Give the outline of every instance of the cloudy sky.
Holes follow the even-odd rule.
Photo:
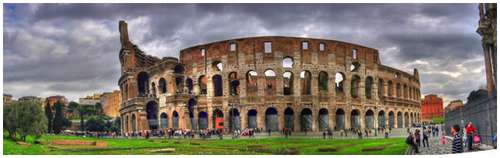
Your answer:
[[[96,92],[110,91],[118,88],[117,81],[120,75],[118,21],[122,19],[129,23],[129,34],[132,41],[149,54],[161,57],[168,56],[178,57],[180,49],[202,43],[239,37],[273,35],[294,36],[332,39],[356,43],[378,49],[382,63],[411,73],[414,68],[418,68],[421,76],[422,94],[436,93],[445,99],[445,104],[454,99],[465,99],[470,91],[485,85],[484,59],[479,35],[475,33],[478,20],[477,4],[294,4],[253,4],[249,5],[231,4],[207,4],[203,5],[185,4],[16,4],[4,4],[3,57],[4,74],[3,92],[11,94],[16,98],[27,95],[32,95],[45,97],[58,94],[67,96],[71,100]]]

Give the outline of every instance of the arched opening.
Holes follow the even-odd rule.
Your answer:
[[[339,72],[337,72],[335,76],[335,84],[336,82],[335,87],[336,93],[340,95],[341,93],[343,96],[344,90],[344,85],[345,75],[343,73]]]
[[[401,112],[398,112],[397,115],[397,127],[399,128],[403,128],[403,117]]]
[[[318,121],[319,129],[322,130],[328,130],[329,128],[329,119],[328,110],[325,108],[323,108],[319,110]]]
[[[179,64],[175,66],[174,69],[174,73],[181,74],[183,74],[185,70],[184,68],[185,67],[180,64]]]
[[[214,87],[213,92],[214,92],[214,96],[222,96],[223,94],[223,90],[222,83],[223,85],[222,76],[220,75],[214,75],[212,78],[213,83]]]
[[[353,62],[350,67],[351,72],[354,72],[359,70],[360,64],[359,62]]]
[[[266,81],[266,87],[265,91],[267,96],[273,96],[275,94],[276,82],[276,75],[274,71],[270,69],[269,69],[264,72],[264,73]]]
[[[387,92],[389,97],[394,97],[394,93],[393,95],[394,90],[392,81],[389,80],[387,84],[388,86],[388,92]]]
[[[187,105],[189,114],[189,118],[191,123],[191,129],[196,129],[198,127],[197,124],[197,123],[194,117],[195,113],[194,114],[194,109],[197,103],[196,99],[192,98],[191,97],[188,101]]]
[[[257,72],[252,70],[251,70],[246,73],[247,90],[247,95],[256,95],[257,91],[258,91],[257,82]]]
[[[172,118],[172,128],[175,129],[179,129],[179,116],[177,112],[175,111],[173,111]]]
[[[283,83],[284,81],[283,85],[284,89],[283,90],[284,95],[293,95],[293,73],[289,71],[287,71],[283,73]]]
[[[336,112],[336,123],[335,130],[340,130],[345,129],[345,113],[343,109],[338,109]]]
[[[175,78],[176,84],[176,93],[178,93],[178,94],[183,92],[184,88],[184,77],[182,76],[178,76]]]
[[[198,121],[199,129],[203,129],[203,130],[208,128],[208,114],[204,111],[202,111],[198,113]]]
[[[223,66],[222,62],[218,61],[214,61],[213,63],[212,61],[212,69],[217,72],[221,72],[223,70]]]
[[[151,87],[152,89],[151,90],[153,95],[156,96],[156,86],[154,82],[151,82]]]
[[[278,115],[277,110],[273,107],[269,107],[265,112],[265,118],[266,126],[266,130],[277,131],[278,129]]]
[[[131,121],[132,131],[135,132],[137,131],[137,127],[136,122],[137,122],[135,114],[132,114]]]
[[[160,78],[159,83],[159,89],[161,93],[166,93],[167,91],[167,87],[166,80],[164,78]]]
[[[385,124],[385,113],[382,109],[380,112],[379,110],[378,117],[378,127],[386,128],[384,127],[386,127]]]
[[[191,78],[187,78],[186,80],[187,88],[189,94],[192,94],[193,88],[193,80]]]
[[[293,132],[294,126],[294,112],[292,108],[288,107],[287,107],[284,112],[284,120],[285,128],[291,129]]]
[[[257,110],[253,109],[249,110],[247,113],[248,123],[247,127],[251,129],[253,129],[257,128]]]
[[[327,93],[328,91],[328,73],[324,71],[322,71],[319,73],[318,80],[318,84],[319,92],[322,93]]]
[[[142,96],[147,96],[148,92],[149,94],[148,89],[149,75],[145,72],[140,72],[138,75],[137,79],[138,87],[139,96],[144,97]]]
[[[379,79],[378,88],[378,94],[379,98],[382,98],[384,95],[384,83],[383,79]]]
[[[164,129],[168,128],[168,118],[167,114],[163,112],[162,114],[161,112],[160,119],[160,125],[162,129]]]
[[[212,128],[219,129],[224,129],[224,115],[222,111],[218,109],[215,109],[213,112],[213,117],[214,127]]]
[[[351,82],[351,97],[354,98],[358,98],[359,96],[360,79],[360,77],[356,75],[353,75]]]
[[[365,127],[369,129],[373,129],[374,127],[374,112],[372,110],[368,110],[365,114]]]
[[[158,116],[157,118],[158,110],[158,106],[156,102],[152,101],[147,103],[146,108],[147,118],[150,131],[151,130],[157,130],[158,128]]]
[[[390,111],[389,114],[389,127],[391,128],[395,128],[395,116],[394,112]]]
[[[240,122],[240,114],[238,110],[239,109],[233,108],[229,110],[229,111],[231,117],[229,124],[229,129],[232,131],[241,129]]]
[[[283,58],[282,64],[283,68],[293,68],[293,63],[294,65],[293,58],[289,57],[284,57],[284,60]]]
[[[408,98],[408,91],[407,93],[408,88],[406,84],[404,84],[403,87],[403,98],[406,98],[404,99]]]
[[[373,82],[373,78],[371,77],[367,77],[365,83],[365,93],[366,99],[372,99],[372,94]]]
[[[301,112],[301,130],[304,131],[312,131],[312,111],[308,108],[304,108]]]
[[[358,129],[360,129],[361,128],[359,118],[360,113],[359,110],[355,109],[356,110],[352,110],[351,113],[351,128]]]
[[[302,95],[311,95],[311,81],[312,77],[310,72],[306,70],[305,70],[300,73],[301,85],[301,89]]]
[[[409,125],[409,115],[406,111],[404,115],[405,117],[404,121],[405,127],[409,127],[410,123]]]
[[[233,96],[238,96],[239,94],[239,88],[240,82],[239,84],[238,74],[235,72],[231,72],[230,74],[229,72],[229,77],[230,91],[230,95]]]
[[[207,93],[207,79],[205,75],[203,75],[199,77],[198,81],[198,85],[200,90],[200,94],[202,95],[206,95]]]
[[[396,85],[396,96],[397,98],[401,98],[401,85],[402,84],[398,83]]]

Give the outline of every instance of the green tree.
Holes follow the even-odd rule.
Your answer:
[[[121,119],[120,117],[116,117],[113,121],[110,129],[109,130],[113,132],[119,133],[121,128]]]
[[[68,126],[68,121],[65,117],[64,114],[64,104],[58,101],[58,102],[55,103],[55,114],[53,122],[53,127],[54,133],[59,134],[62,130],[63,128]]]
[[[47,119],[45,115],[41,106],[41,103],[32,101],[22,101],[18,102],[14,102],[11,106],[4,109],[4,128],[6,128],[11,138],[15,139],[18,133],[22,141],[26,141],[26,136],[31,135],[38,139],[40,137],[46,132],[47,126]]]
[[[109,131],[112,125],[112,124],[109,117],[102,115],[95,115],[89,117],[86,122],[86,130],[96,132]]]
[[[47,119],[48,125],[47,132],[50,133],[52,132],[53,128],[52,124],[54,115],[52,111],[52,109],[48,101],[45,107],[45,115]]]
[[[4,130],[7,130],[9,136],[13,139],[17,138],[16,137],[17,124],[17,109],[14,105],[18,104],[16,103],[14,103],[9,106],[3,106],[3,122]]]
[[[101,103],[96,103],[94,106],[95,110],[96,111],[94,111],[96,115],[101,115],[103,111],[103,109],[101,108],[103,108]]]

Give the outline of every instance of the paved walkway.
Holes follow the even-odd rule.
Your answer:
[[[445,144],[444,145],[440,144],[439,139],[441,137],[433,137],[429,138],[429,146],[431,147],[423,147],[423,143],[419,150],[421,152],[416,155],[434,155],[447,154],[451,154],[451,140],[449,139],[445,139],[447,140]]]

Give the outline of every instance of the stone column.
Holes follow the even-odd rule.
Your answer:
[[[214,120],[213,111],[212,107],[209,107],[207,111],[207,112],[208,128],[211,129],[215,128],[214,127],[214,122],[213,122]]]
[[[248,124],[248,120],[247,115],[248,111],[246,107],[242,107],[240,113],[240,124],[241,130],[246,129]]]
[[[300,132],[302,127],[301,122],[301,120],[300,109],[294,108],[294,131],[296,132]]]

